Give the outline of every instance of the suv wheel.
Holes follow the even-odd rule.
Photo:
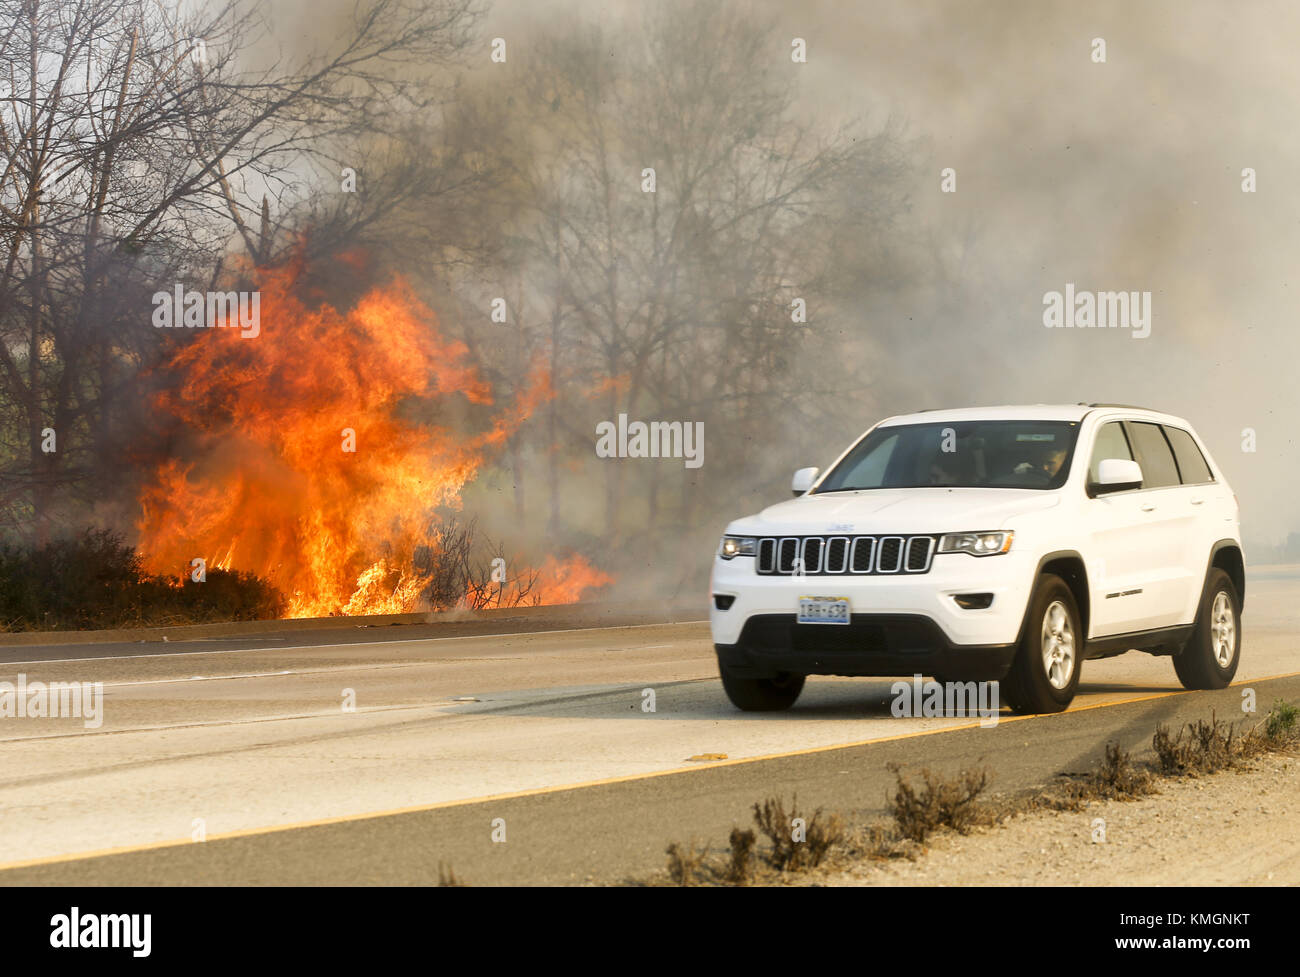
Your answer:
[[[772,678],[750,678],[737,676],[724,666],[720,666],[721,679],[725,691],[732,704],[744,711],[777,711],[789,708],[798,698],[805,684],[806,676],[792,673],[781,673]]]
[[[1240,604],[1235,586],[1226,572],[1219,568],[1213,568],[1202,597],[1193,633],[1180,653],[1173,657],[1175,670],[1182,685],[1189,690],[1222,689],[1230,683],[1238,667],[1241,641]]]
[[[1055,574],[1043,574],[1030,602],[1023,634],[1011,669],[1001,684],[1002,693],[1014,710],[1021,713],[1054,713],[1063,711],[1073,699],[1078,686],[1084,639],[1074,595],[1064,581]]]

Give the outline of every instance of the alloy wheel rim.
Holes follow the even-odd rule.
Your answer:
[[[1216,661],[1221,668],[1227,668],[1235,654],[1236,632],[1235,613],[1227,592],[1221,591],[1216,594],[1212,607],[1210,631],[1213,651]]]
[[[1069,685],[1073,674],[1075,662],[1075,637],[1069,614],[1063,602],[1058,600],[1050,604],[1044,614],[1041,633],[1041,647],[1044,670],[1049,683],[1054,689],[1063,690]]]

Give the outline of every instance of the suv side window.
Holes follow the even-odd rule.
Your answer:
[[[1165,426],[1164,432],[1173,450],[1183,484],[1200,484],[1214,481],[1213,476],[1199,448],[1190,434],[1182,429]]]
[[[1129,428],[1133,436],[1135,446],[1143,473],[1143,489],[1180,485],[1180,480],[1173,453],[1159,425],[1147,422],[1129,422]]]
[[[1098,469],[1101,461],[1107,459],[1134,460],[1121,422],[1110,422],[1105,424],[1098,430],[1088,471],[1088,485],[1095,485],[1098,481]]]

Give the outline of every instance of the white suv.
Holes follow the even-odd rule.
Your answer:
[[[796,497],[728,525],[712,568],[711,628],[725,691],[744,710],[786,709],[798,698],[808,674],[867,676],[930,674],[940,681],[1001,680],[1001,696],[1020,712],[1058,712],[1075,696],[1082,660],[1109,657],[1134,649],[1172,657],[1177,675],[1187,689],[1223,688],[1238,669],[1245,581],[1236,497],[1187,421],[1147,409],[1095,404],[931,411],[889,418],[870,429],[819,477],[817,468],[799,470],[792,485]]]

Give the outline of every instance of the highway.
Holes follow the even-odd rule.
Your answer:
[[[787,714],[751,715],[735,712],[720,689],[705,622],[617,623],[618,617],[570,615],[523,615],[452,628],[427,625],[267,632],[166,641],[0,646],[0,680],[103,682],[103,725],[88,729],[79,718],[0,718],[0,882],[7,884],[423,884],[436,881],[440,861],[470,884],[616,882],[661,868],[665,843],[696,838],[721,842],[732,824],[747,822],[749,805],[769,794],[799,792],[801,803],[864,816],[883,810],[890,760],[948,770],[981,760],[995,769],[997,789],[1013,790],[1089,765],[1111,738],[1141,750],[1156,722],[1240,714],[1241,688],[1211,693],[1182,693],[1169,662],[1137,653],[1084,665],[1079,698],[1064,716],[1018,718],[1005,712],[996,728],[980,728],[978,719],[896,719],[889,710],[891,680],[811,679],[797,706]],[[1300,572],[1262,567],[1248,576],[1243,659],[1236,685],[1255,687],[1261,710],[1278,697],[1300,699]]]

